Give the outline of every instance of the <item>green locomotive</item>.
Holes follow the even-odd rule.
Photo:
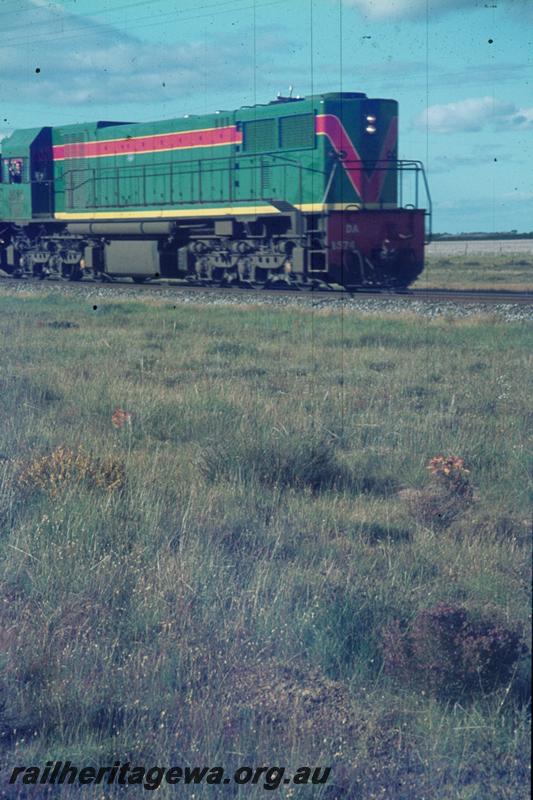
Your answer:
[[[104,278],[127,276],[139,281],[158,276],[207,283],[271,284],[280,281],[296,286],[336,283],[350,288],[409,285],[423,270],[425,236],[430,207],[419,209],[419,192],[427,189],[421,163],[398,161],[398,107],[394,100],[372,99],[359,92],[321,94],[307,98],[280,97],[268,104],[150,123],[101,122],[16,131],[2,142],[0,196],[0,267],[11,275],[63,276],[75,281],[87,273]],[[405,176],[412,178],[411,195],[405,194]]]

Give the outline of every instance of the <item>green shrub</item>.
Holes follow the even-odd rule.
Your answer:
[[[230,442],[219,442],[203,449],[200,458],[200,469],[204,477],[211,481],[223,479],[247,481],[255,480],[271,487],[309,489],[314,492],[335,487],[340,488],[350,482],[350,472],[339,460],[334,443],[324,437],[290,435],[282,432],[265,438],[239,433],[237,439]]]

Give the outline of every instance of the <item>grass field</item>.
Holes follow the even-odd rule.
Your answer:
[[[484,290],[533,291],[533,256],[527,253],[521,254],[483,254],[475,253],[463,255],[441,255],[434,251],[426,253],[426,269],[414,285],[415,288],[469,289]],[[458,247],[460,242],[454,242]]]
[[[298,766],[331,765],[328,784],[303,787],[281,784],[277,791],[284,798],[423,800],[524,800],[529,782],[528,655],[520,646],[528,638],[531,532],[527,440],[531,427],[531,326],[487,316],[467,319],[369,316],[262,308],[178,306],[162,301],[117,302],[29,296],[1,298],[3,415],[0,437],[2,601],[0,608],[2,776],[14,766],[69,759],[81,765],[108,765],[117,760],[149,765]],[[162,784],[157,796],[264,798],[263,785],[178,787]],[[438,455],[461,458],[450,471],[427,463]],[[113,789],[85,786],[82,797],[114,797]],[[29,787],[7,788],[5,797],[38,797]]]

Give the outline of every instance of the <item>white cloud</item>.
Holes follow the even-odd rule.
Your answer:
[[[502,61],[498,63],[492,62],[469,64],[462,69],[451,71],[443,67],[441,73],[432,74],[431,79],[433,85],[437,83],[441,85],[453,86],[470,84],[487,85],[496,86],[508,81],[519,82],[526,82],[531,68],[526,62],[522,63]]]
[[[487,127],[509,130],[533,129],[533,108],[519,109],[514,103],[498,100],[489,96],[474,98],[469,98],[464,100],[441,105],[434,105],[429,107],[415,118],[414,125],[419,128],[437,133],[470,132],[475,132]]]
[[[425,0],[343,0],[345,5],[356,8],[369,17],[375,19],[399,19],[425,17],[427,8]],[[472,0],[429,0],[429,11],[433,13],[438,12],[444,12],[462,8],[472,8]]]
[[[372,19],[380,20],[415,19],[424,19],[427,13],[432,17],[455,11],[471,10],[476,8],[493,7],[494,3],[489,0],[426,0],[387,0],[343,0],[344,4],[357,9]],[[531,0],[499,0],[499,4],[521,12],[531,13]]]
[[[489,159],[480,157],[479,154],[470,156],[442,155],[434,157],[430,164],[430,168],[431,174],[446,174],[453,170],[474,167],[478,167],[481,165],[486,165]]]
[[[513,192],[509,192],[502,194],[501,199],[507,201],[517,201],[521,202],[526,201],[533,201],[533,192],[527,191],[516,190]]]
[[[514,129],[533,129],[533,107],[529,108],[519,109],[511,116],[510,123]]]
[[[249,30],[241,29],[197,41],[185,40],[164,45],[141,40],[132,34],[120,31],[91,17],[76,15],[46,0],[18,0],[17,13],[3,26],[0,53],[0,102],[4,107],[8,104],[84,105],[88,104],[114,106],[127,103],[138,105],[203,97],[206,89],[245,92],[252,86],[252,38]],[[287,49],[287,42],[271,26],[256,29],[257,52],[268,51],[269,56]],[[262,74],[263,66],[258,56],[256,72]],[[190,110],[182,105],[176,108],[176,113]]]

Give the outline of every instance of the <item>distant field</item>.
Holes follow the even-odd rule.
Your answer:
[[[426,247],[426,269],[415,284],[415,288],[475,289],[486,290],[533,291],[533,240],[517,240],[519,241],[477,242],[435,242]],[[522,251],[517,248],[523,245]]]
[[[533,257],[533,239],[495,240],[477,240],[454,241],[435,241],[428,245],[426,251],[428,255],[437,257],[442,256],[458,256],[481,255],[491,256],[523,254]]]
[[[529,659],[520,642],[529,640],[531,562],[527,443],[531,430],[532,325],[484,316],[464,319],[346,314],[265,308],[180,305],[151,297],[139,302],[41,297],[0,296],[0,326],[3,336],[1,385],[4,423],[0,430],[1,602],[0,744],[3,766],[69,759],[83,765],[109,765],[118,760],[147,765],[332,766],[330,784],[302,788],[281,784],[276,797],[321,800],[453,800],[525,800],[529,783]],[[263,785],[185,787],[161,785],[160,798],[265,798]],[[123,797],[118,790],[65,787],[60,797]],[[450,467],[429,460],[439,456],[457,456]],[[32,797],[9,789],[6,798]]]

